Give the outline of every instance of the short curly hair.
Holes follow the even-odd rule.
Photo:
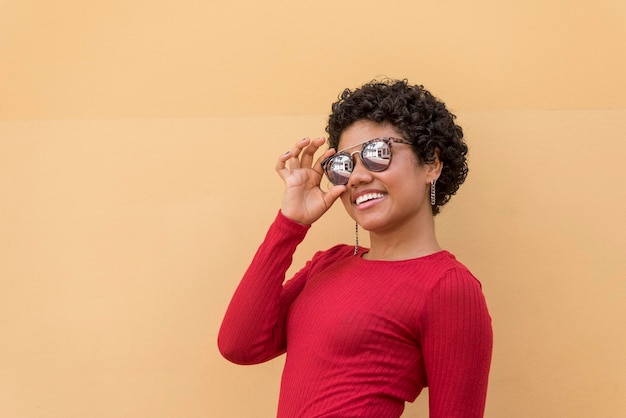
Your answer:
[[[337,149],[340,137],[344,130],[359,120],[367,120],[379,123],[389,123],[413,143],[412,147],[419,161],[429,163],[435,159],[435,150],[439,148],[439,158],[443,165],[442,172],[436,183],[436,204],[432,206],[433,215],[438,214],[441,206],[447,203],[465,180],[468,173],[467,157],[468,148],[463,139],[463,129],[455,123],[456,116],[447,109],[444,103],[437,99],[421,85],[410,85],[407,80],[393,80],[387,79],[379,81],[374,80],[354,90],[346,89],[340,94],[338,101],[332,104],[332,109],[326,129],[329,147]]]

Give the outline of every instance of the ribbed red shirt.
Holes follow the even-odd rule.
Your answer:
[[[322,417],[396,418],[401,416],[406,401],[413,402],[424,387],[429,386],[429,409],[431,418],[483,417],[492,347],[491,321],[480,284],[472,274],[448,252],[444,251],[415,259],[400,261],[371,261],[353,255],[353,247],[340,245],[316,254],[292,279],[283,284],[296,247],[304,238],[309,227],[292,222],[279,213],[234,294],[223,321],[218,338],[219,349],[225,358],[239,364],[260,363],[287,352],[282,379],[277,417],[295,418]]]

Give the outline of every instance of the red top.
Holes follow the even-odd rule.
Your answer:
[[[340,245],[316,254],[293,278],[282,285],[297,245],[302,241],[309,227],[292,222],[279,213],[235,293],[224,318],[218,339],[219,349],[226,359],[239,364],[260,363],[287,352],[279,400],[278,417],[367,417],[384,418],[401,417],[405,401],[413,402],[422,389],[429,386],[430,418],[483,417],[492,345],[491,322],[479,283],[465,267],[446,251],[415,259],[400,261],[369,261],[353,255],[353,247]]]

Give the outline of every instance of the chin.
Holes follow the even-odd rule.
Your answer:
[[[355,218],[356,222],[358,223],[361,228],[369,232],[375,232],[378,230],[383,229],[386,225],[385,220],[377,219],[369,219],[365,217],[360,218],[362,219]]]

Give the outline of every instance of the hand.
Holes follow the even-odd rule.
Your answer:
[[[346,186],[334,186],[325,192],[319,187],[323,176],[321,161],[335,153],[334,149],[328,150],[313,163],[314,154],[325,142],[324,138],[319,138],[312,140],[306,138],[296,143],[293,149],[279,157],[276,167],[276,171],[283,180],[286,186],[281,209],[282,214],[292,220],[303,224],[310,225],[322,216],[331,206],[338,197],[346,190]]]

